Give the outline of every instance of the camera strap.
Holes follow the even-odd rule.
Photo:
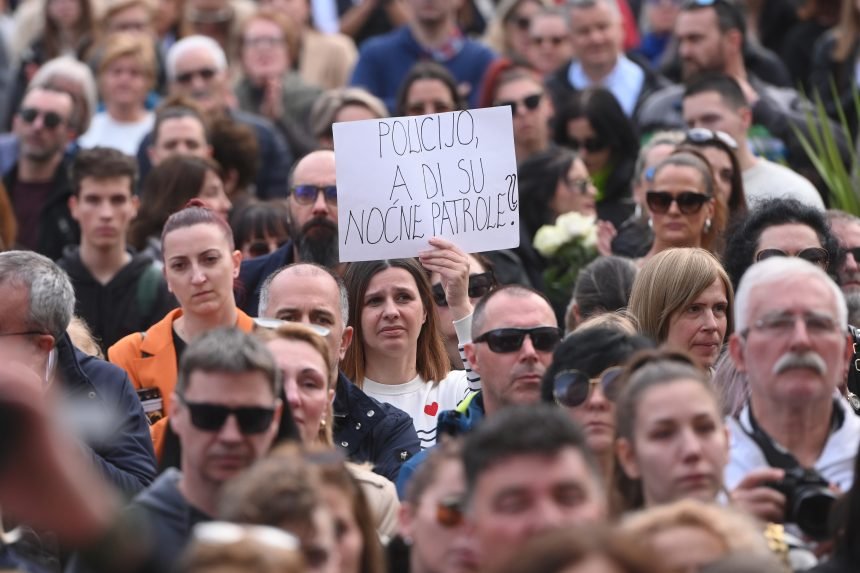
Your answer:
[[[743,430],[756,444],[763,454],[769,466],[784,469],[803,468],[793,454],[775,442],[758,424],[753,413],[752,405],[748,402],[747,411],[751,431],[749,431],[740,424]],[[844,421],[844,413],[834,399],[830,432],[831,434],[839,428]]]

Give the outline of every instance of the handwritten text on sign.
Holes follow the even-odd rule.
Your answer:
[[[517,174],[510,107],[453,112],[423,116],[340,123],[334,125],[338,193],[339,253],[341,262],[415,256],[427,247],[431,236],[446,236],[467,253],[517,247],[519,243]]]

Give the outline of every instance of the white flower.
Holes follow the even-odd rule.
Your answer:
[[[565,229],[570,237],[583,237],[596,228],[594,216],[586,216],[578,212],[572,211],[559,216],[556,221],[556,225]]]
[[[595,226],[590,227],[585,234],[583,241],[583,245],[591,249],[596,248],[598,239],[597,225],[593,225]]]
[[[538,229],[533,241],[533,246],[537,249],[539,253],[545,257],[552,257],[560,247],[568,241],[569,237],[568,233],[562,228],[556,225],[544,225]]]

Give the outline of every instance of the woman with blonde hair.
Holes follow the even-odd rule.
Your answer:
[[[628,310],[638,321],[640,332],[657,342],[691,354],[701,368],[711,368],[716,363],[727,335],[732,331],[733,290],[728,275],[714,256],[708,251],[698,248],[678,248],[661,252],[645,263],[633,283]]]

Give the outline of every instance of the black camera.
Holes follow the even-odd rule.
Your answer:
[[[786,498],[785,509],[785,523],[796,523],[804,533],[815,540],[823,540],[829,538],[828,521],[830,511],[837,496],[830,490],[828,482],[816,471],[797,467],[790,469],[786,469],[784,478],[778,482],[772,482],[767,485],[783,494]]]

